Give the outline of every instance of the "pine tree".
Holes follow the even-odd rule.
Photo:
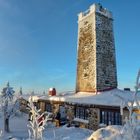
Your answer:
[[[46,94],[44,90],[43,93],[44,96]]]
[[[9,83],[10,82],[8,82],[6,87],[4,88],[3,88],[1,96],[3,102],[3,106],[4,118],[4,130],[7,132],[11,131],[9,129],[9,119],[11,115],[13,112],[13,108],[12,107],[14,94],[15,92],[12,87],[11,88]]]
[[[23,93],[22,91],[22,87],[20,87],[19,94],[21,97]]]

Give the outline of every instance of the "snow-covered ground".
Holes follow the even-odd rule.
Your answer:
[[[48,140],[87,140],[87,139],[91,134],[93,132],[87,129],[81,128],[70,127],[62,126],[64,127],[56,128],[57,127],[53,128],[47,128],[47,129],[44,134],[44,135],[47,139]]]
[[[55,127],[54,124],[50,123],[47,123],[46,129],[44,130],[43,135],[44,140],[140,140],[140,136],[139,134],[140,130],[140,126],[132,127],[127,123],[123,126],[118,126],[116,125],[112,126],[108,126],[104,128],[98,129],[98,130],[94,132],[90,130],[82,128],[70,127],[63,126],[61,127]],[[28,130],[27,126],[28,122],[28,116],[24,114],[23,115],[17,116],[10,119],[10,133],[3,133],[3,118],[1,114],[0,121],[0,140],[29,140],[28,137]],[[134,132],[134,136],[132,139],[131,134],[132,132]],[[130,129],[131,128],[133,128],[133,131]]]
[[[123,128],[122,126],[116,126],[118,125],[114,126],[116,125],[112,126],[108,126],[104,128],[99,129],[92,134],[88,139],[89,140],[124,140],[122,134],[121,136],[121,132]]]
[[[126,126],[119,126],[115,125],[117,126],[113,125],[115,126],[108,126],[104,128],[99,129],[92,134],[87,140],[140,140],[140,126],[136,126],[136,127],[129,126],[129,127],[125,125]]]
[[[28,119],[27,115],[23,114],[22,118],[21,116],[19,116],[10,118],[9,125],[10,123],[10,133],[5,133],[4,135],[3,126],[3,118],[1,114],[0,121],[0,129],[2,133],[2,137],[1,135],[0,140],[4,140],[16,137],[17,138],[21,139],[22,138],[28,138],[28,132],[27,125]]]
[[[44,140],[86,140],[92,133],[93,132],[87,129],[71,127],[65,127],[67,126],[60,127],[56,127],[50,123],[46,126],[46,128],[43,134],[44,138]],[[7,139],[14,140],[27,140],[28,138],[28,130],[27,126],[28,120],[28,116],[26,115],[21,116],[23,117],[14,117],[10,119],[10,133],[6,134],[2,133],[2,137],[0,137],[0,140],[9,140]],[[4,131],[3,130],[3,119],[4,118],[0,117],[0,130]]]
[[[98,129],[98,130],[94,132],[90,130],[82,128],[70,127],[63,126],[61,127],[56,127],[51,123],[47,123],[46,129],[44,130],[43,135],[44,140],[140,140],[140,136],[139,134],[140,130],[140,126],[138,125],[137,127],[133,127],[134,131],[129,130],[130,126],[127,126],[128,124],[124,126],[115,126],[117,125],[112,126],[108,126],[104,128]],[[3,118],[1,115],[0,120],[0,140],[29,140],[28,137],[28,130],[27,126],[28,122],[28,116],[24,114],[21,116],[17,116],[10,119],[10,133],[3,133]],[[131,132],[134,132],[134,136],[132,139],[131,136]]]

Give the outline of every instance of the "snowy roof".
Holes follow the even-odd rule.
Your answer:
[[[126,91],[118,89],[113,89],[113,90],[101,92],[95,93],[86,92],[82,92],[70,94],[66,94],[59,96],[49,96],[51,97],[44,96],[40,97],[40,99],[44,99],[54,101],[71,102],[71,103],[88,104],[99,105],[110,106],[120,106],[120,105],[122,101],[122,100],[127,101],[132,101],[133,99],[133,92],[131,91]],[[140,95],[139,98],[140,100]]]
[[[67,102],[72,103],[85,104],[96,105],[111,106],[115,106],[119,107],[121,105],[122,101],[122,100],[128,102],[133,100],[133,92],[131,91],[126,91],[118,89],[114,89],[112,90],[101,92],[94,93],[92,92],[77,92],[79,93],[69,92],[71,93],[67,92],[59,95],[54,96],[40,95],[32,96],[35,102],[36,101],[39,99],[54,101]],[[140,102],[140,94],[138,97],[138,98]],[[27,99],[29,99],[29,95],[28,97],[23,97]]]
[[[43,96],[41,95],[30,95],[26,94],[28,95],[21,95],[20,98],[22,98],[26,100],[30,100],[31,96],[33,101],[33,102],[37,102],[38,100],[39,99]]]
[[[66,99],[66,101],[72,102],[74,103],[89,104],[99,105],[112,106],[120,106],[120,105],[122,101],[122,100],[129,101],[133,99],[133,95],[131,91],[125,91],[117,89],[113,89],[113,90],[101,92],[96,93],[98,94],[84,92],[80,92]]]

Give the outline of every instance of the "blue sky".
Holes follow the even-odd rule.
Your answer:
[[[23,89],[23,92],[32,91],[40,92],[47,91],[49,87],[55,86],[58,91],[74,90],[76,81],[76,66],[77,44],[77,15],[79,12],[87,10],[91,4],[100,2],[103,6],[113,12],[114,20],[114,28],[115,40],[117,63],[117,68],[119,88],[129,87],[134,88],[137,73],[140,66],[139,56],[140,50],[140,4],[139,0],[70,0],[0,0],[0,90],[8,80],[17,91],[22,85]]]

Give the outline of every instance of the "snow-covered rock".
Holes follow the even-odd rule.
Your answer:
[[[123,140],[121,139],[122,137],[120,134],[122,127],[123,126],[119,126],[115,125],[113,126],[108,126],[104,128],[101,128],[94,132],[93,133],[88,139],[89,140]]]

